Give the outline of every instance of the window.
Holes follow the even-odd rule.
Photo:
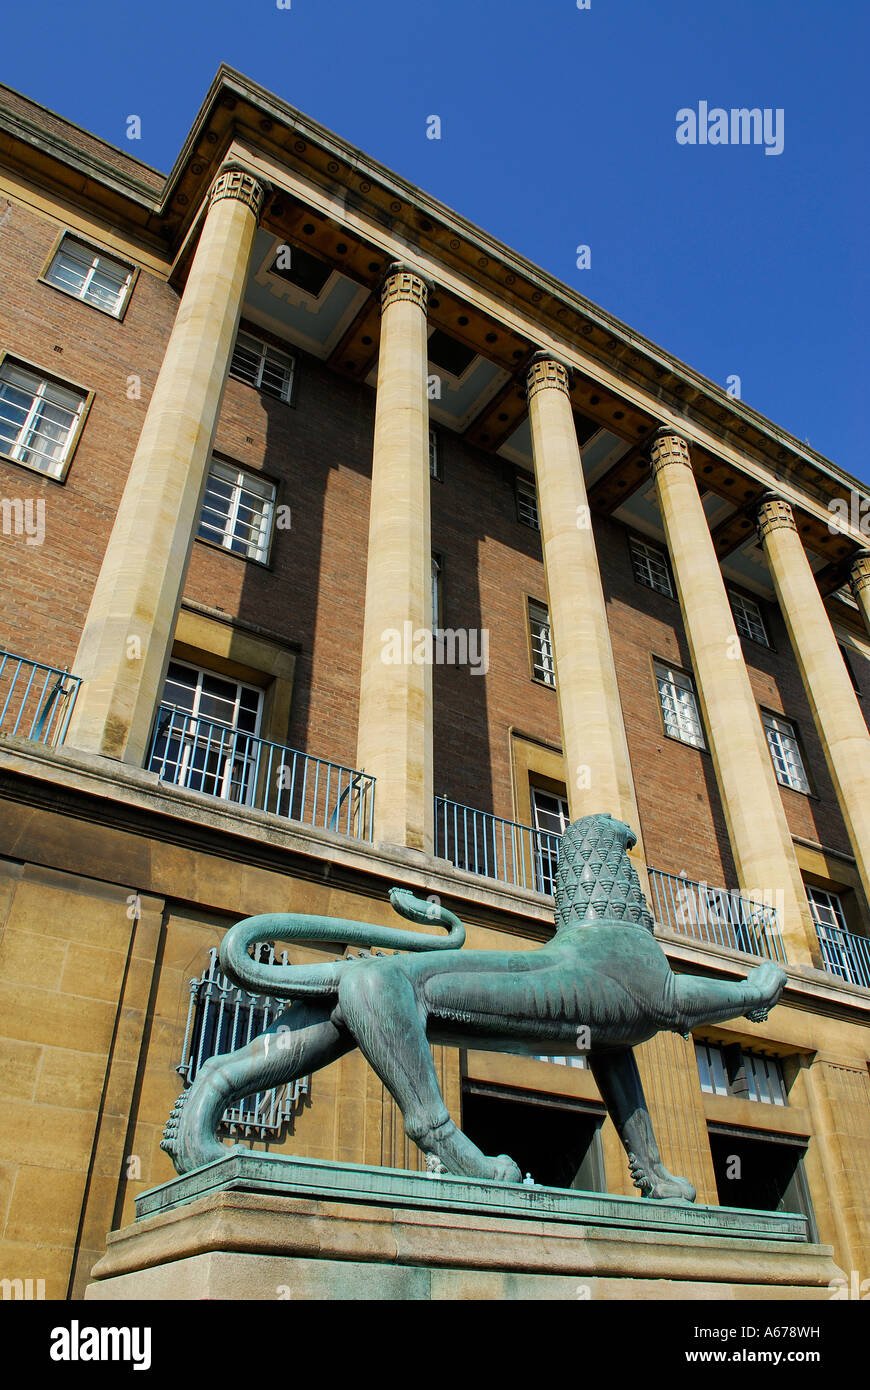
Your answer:
[[[706,746],[691,677],[681,671],[656,661],[654,665],[665,730],[668,735],[683,742],[702,749]]]
[[[860,693],[853,667],[844,643],[837,643],[852,685],[856,693]]]
[[[764,646],[770,646],[760,607],[755,601],[729,590],[728,594],[737,630],[740,635]]]
[[[665,552],[635,537],[630,537],[630,548],[635,581],[673,598],[674,594],[667,557]]]
[[[762,719],[777,779],[783,785],[804,793],[809,793],[810,789],[799,747],[794,726],[782,717],[762,711]]]
[[[431,594],[432,628],[437,631],[442,625],[442,583],[443,563],[441,555],[433,552],[431,556]]]
[[[844,910],[840,896],[828,890],[807,884],[806,892],[821,949],[825,970],[851,983],[866,986],[868,981],[867,966],[867,944],[865,940],[848,932]]]
[[[0,451],[10,458],[55,478],[62,476],[87,404],[87,393],[63,385],[48,377],[28,369],[7,357],[0,367]]]
[[[551,687],[556,684],[549,615],[546,606],[529,599],[528,608],[533,676]]]
[[[232,465],[212,459],[196,536],[249,558],[265,563],[268,558],[275,498],[275,485],[264,478],[243,471]]]
[[[193,1082],[200,1067],[211,1057],[236,1050],[267,1030],[283,1013],[285,1002],[268,996],[251,994],[236,985],[220,972],[216,947],[211,947],[208,954],[208,963],[198,980],[192,981],[185,1035],[185,1056],[176,1068],[187,1086]],[[264,1140],[279,1140],[292,1131],[293,1120],[309,1090],[309,1077],[304,1077],[237,1100],[224,1111],[218,1127],[220,1133]],[[271,944],[261,943],[255,949],[255,960],[265,964],[288,964],[286,952],[278,960]]]
[[[531,799],[534,827],[539,833],[535,838],[535,874],[537,891],[552,895],[555,890],[555,878],[559,856],[559,842],[569,823],[569,810],[566,798],[532,786]]]
[[[239,331],[230,367],[230,375],[265,393],[290,403],[294,376],[295,359],[247,333]]]
[[[148,767],[165,781],[241,804],[251,804],[255,788],[256,755],[262,708],[262,690],[178,660],[171,660],[168,671]]]
[[[115,317],[119,317],[127,299],[134,277],[134,269],[66,233],[53,257],[44,277],[49,284]]]
[[[778,1058],[741,1050],[738,1045],[724,1045],[695,1041],[695,1051],[702,1091],[713,1094],[729,1095],[764,1103],[783,1106],[788,1103],[781,1062]]]
[[[535,530],[540,530],[540,526],[536,492],[534,481],[517,475],[516,480],[516,497],[517,513],[519,521]]]
[[[443,474],[441,464],[438,435],[435,430],[429,429],[429,461],[430,477],[443,482]]]

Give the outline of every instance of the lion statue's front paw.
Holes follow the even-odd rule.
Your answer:
[[[507,1155],[502,1154],[495,1157],[491,1160],[493,1167],[492,1180],[518,1184],[522,1182],[522,1174],[515,1162]]]
[[[648,1170],[634,1153],[629,1153],[629,1165],[632,1181],[645,1198],[662,1201],[675,1201],[694,1202],[696,1198],[696,1189],[687,1179],[671,1174],[661,1164]]]

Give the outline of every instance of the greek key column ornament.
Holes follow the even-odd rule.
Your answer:
[[[656,431],[650,446],[650,464],[653,477],[661,468],[677,463],[692,468],[689,444],[686,438],[681,435],[671,426],[662,426]]]
[[[546,388],[554,388],[562,391],[567,395],[570,389],[569,370],[563,363],[546,353],[542,352],[535,355],[528,370],[526,386],[529,402],[537,391]]]
[[[216,178],[211,190],[210,199],[211,207],[222,198],[233,198],[244,202],[253,212],[258,222],[262,212],[268,187],[267,183],[240,165],[231,165],[222,169]]]
[[[414,302],[426,314],[428,306],[428,286],[426,281],[413,267],[397,261],[390,268],[384,280],[381,291],[381,312],[394,303],[400,301]]]
[[[857,599],[859,593],[863,591],[870,596],[870,549],[862,549],[857,551],[852,560],[850,570],[850,585],[853,595]]]
[[[773,493],[766,493],[762,498],[758,508],[756,521],[759,540],[763,542],[766,536],[772,531],[778,529],[789,529],[797,531],[792,508],[786,500]]]

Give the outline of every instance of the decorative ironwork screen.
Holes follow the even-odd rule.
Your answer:
[[[219,970],[216,947],[209,950],[208,964],[200,978],[190,980],[190,997],[183,1049],[183,1059],[176,1069],[188,1085],[192,1083],[201,1066],[209,1057],[230,1052],[245,1045],[268,1028],[285,1009],[285,1001],[251,993],[235,985]],[[309,1091],[310,1078],[306,1076],[290,1083],[246,1096],[225,1111],[219,1128],[225,1133],[263,1140],[279,1139],[292,1130],[293,1121]],[[264,943],[257,947],[256,959],[265,964],[289,963],[285,951],[278,962],[271,945]]]

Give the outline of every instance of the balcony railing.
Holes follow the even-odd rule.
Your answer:
[[[775,908],[746,898],[737,893],[650,868],[648,871],[654,915],[661,926],[703,942],[724,946],[785,964],[786,956]]]
[[[545,894],[552,894],[559,851],[559,835],[524,826],[440,797],[435,798],[435,853],[459,868]]]
[[[553,895],[561,835],[532,828],[439,797],[435,799],[435,853],[456,866],[493,879]],[[659,924],[683,935],[785,963],[786,957],[775,909],[723,889],[652,869],[648,870],[654,912]]]
[[[81,679],[58,668],[33,661],[0,648],[0,733],[24,738],[50,746],[58,746],[63,743]]]
[[[371,841],[373,837],[374,777],[352,769],[199,717],[165,703],[160,707],[146,767],[166,782],[309,825],[335,830],[356,838]]]
[[[870,988],[870,940],[842,929],[816,923],[816,927],[825,969],[830,973],[850,983]]]

